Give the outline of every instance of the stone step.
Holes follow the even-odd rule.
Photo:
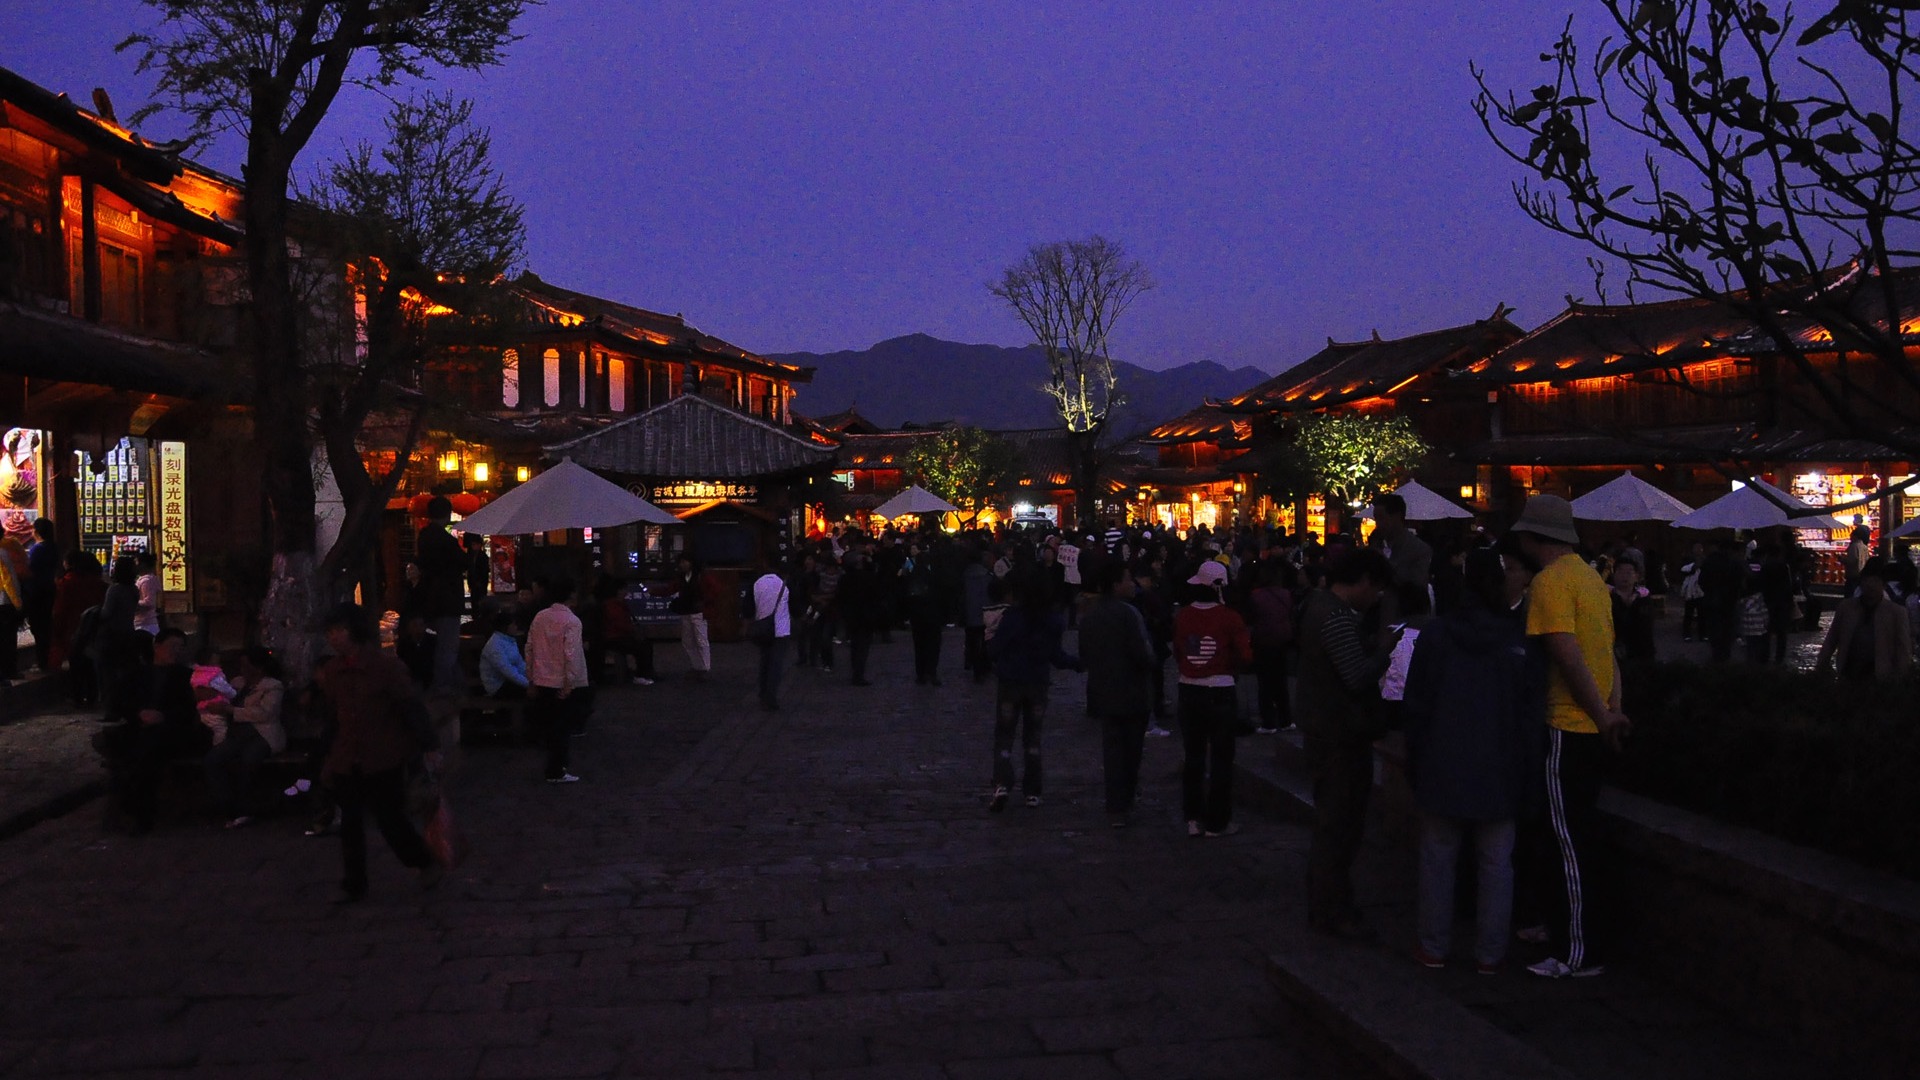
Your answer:
[[[1297,928],[1268,959],[1269,979],[1281,995],[1388,1077],[1403,1080],[1576,1080],[1572,1075],[1534,1049],[1418,979],[1408,978],[1406,959],[1378,950],[1357,948]]]

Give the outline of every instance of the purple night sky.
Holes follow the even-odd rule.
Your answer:
[[[1525,88],[1545,73],[1535,58],[1560,29],[1569,7],[1505,0],[1468,4],[1041,3],[901,4],[659,2],[636,5],[555,0],[529,11],[507,63],[482,75],[441,81],[479,99],[475,116],[494,131],[496,160],[528,213],[530,267],[555,283],[686,316],[699,327],[760,352],[857,348],[913,331],[966,342],[1025,344],[1026,332],[983,286],[1035,242],[1106,233],[1143,259],[1158,282],[1118,327],[1115,355],[1154,368],[1205,358],[1278,370],[1336,339],[1411,333],[1486,317],[1503,300],[1531,327],[1559,311],[1565,294],[1592,295],[1583,248],[1540,231],[1518,212],[1507,189],[1516,174],[1484,137],[1470,108],[1469,59],[1491,66],[1497,85]],[[134,0],[7,0],[0,65],[86,103],[91,87],[106,86],[123,117],[140,106],[150,85],[112,45],[152,15]],[[350,90],[303,160],[308,166],[378,132],[379,99]],[[201,155],[211,166],[238,172],[232,142]],[[155,139],[178,134],[178,120],[160,116],[144,126]]]

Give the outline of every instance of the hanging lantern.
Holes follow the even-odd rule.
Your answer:
[[[449,496],[449,500],[452,510],[464,517],[478,511],[482,505],[480,498],[474,494],[467,491]]]

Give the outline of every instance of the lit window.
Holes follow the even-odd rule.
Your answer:
[[[588,375],[586,361],[586,354],[582,353],[576,355],[577,383],[576,407],[583,409],[587,408]]]
[[[561,396],[560,355],[559,350],[550,348],[544,351],[543,360],[544,401],[546,406],[555,407],[559,406]]]
[[[610,358],[608,362],[608,408],[610,412],[619,413],[627,411],[627,362],[618,358]]]
[[[508,408],[519,408],[521,401],[519,359],[517,350],[509,349],[504,352],[502,359],[502,404]]]

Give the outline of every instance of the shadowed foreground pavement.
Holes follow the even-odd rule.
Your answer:
[[[373,894],[360,906],[329,905],[339,873],[337,841],[304,839],[291,816],[228,834],[187,815],[140,840],[102,833],[98,803],[0,843],[0,1075],[239,1077],[595,1077],[604,1076],[1206,1078],[1343,1076],[1268,986],[1263,969],[1278,920],[1296,922],[1305,830],[1243,813],[1245,832],[1224,840],[1189,840],[1177,820],[1176,739],[1149,740],[1145,804],[1133,829],[1109,829],[1100,806],[1098,734],[1081,712],[1080,677],[1059,673],[1048,738],[1046,805],[986,813],[991,693],[954,673],[958,634],[949,632],[946,688],[907,686],[905,639],[875,649],[877,687],[852,689],[841,674],[793,671],[781,713],[754,710],[750,649],[722,647],[716,681],[611,690],[576,754],[577,785],[541,784],[537,749],[499,746],[469,750],[453,796],[475,855],[430,895],[372,837]],[[681,671],[677,649],[660,648],[663,671]]]

